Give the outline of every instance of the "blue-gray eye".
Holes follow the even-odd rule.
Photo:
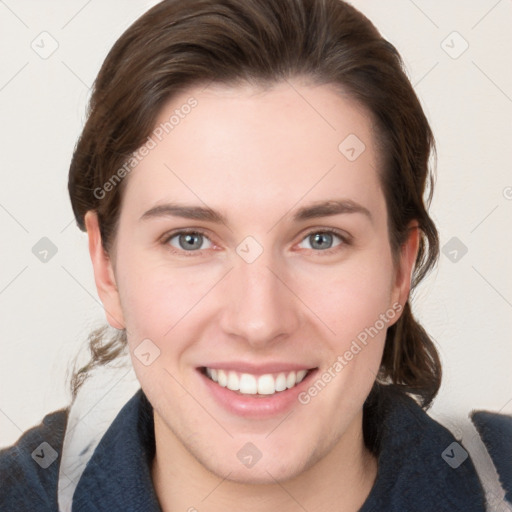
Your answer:
[[[340,237],[334,233],[328,232],[318,231],[320,232],[314,232],[304,238],[303,242],[306,241],[309,243],[309,247],[305,247],[307,248],[319,250],[324,250],[329,249],[335,246],[340,244],[342,241]],[[335,239],[338,239],[338,243],[334,243]]]
[[[210,247],[202,247],[205,242],[207,242],[211,244],[205,236],[200,233],[192,232],[184,233],[178,233],[173,236],[169,239],[169,244],[176,248],[181,249],[187,251],[192,251],[209,248]],[[173,243],[176,239],[178,242],[178,246]]]

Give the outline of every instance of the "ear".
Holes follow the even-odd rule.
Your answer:
[[[113,327],[117,329],[123,329],[125,328],[118,289],[116,284],[114,272],[110,257],[105,251],[102,245],[101,236],[97,215],[95,211],[90,210],[86,214],[84,220],[88,235],[89,251],[93,267],[96,286],[100,299],[104,307],[108,323]]]
[[[412,276],[419,248],[420,238],[420,230],[417,221],[411,221],[408,226],[408,235],[406,240],[401,247],[399,256],[398,267],[396,270],[395,280],[393,288],[393,304],[398,302],[403,308],[409,297],[411,286]]]

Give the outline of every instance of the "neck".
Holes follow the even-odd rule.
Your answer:
[[[153,484],[163,512],[188,511],[215,512],[233,508],[233,503],[243,503],[243,510],[249,512],[260,512],[271,510],[296,511],[300,508],[313,512],[320,511],[355,512],[363,505],[374,483],[377,472],[377,460],[365,447],[362,434],[362,413],[328,453],[296,476],[285,481],[268,484],[250,484],[235,482],[214,474],[202,465],[178,440],[155,412],[155,425],[156,453],[152,468]]]

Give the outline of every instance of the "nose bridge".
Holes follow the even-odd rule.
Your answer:
[[[242,337],[248,343],[255,346],[264,345],[279,336],[292,333],[297,327],[299,323],[299,314],[297,303],[294,299],[292,292],[285,286],[286,278],[280,275],[279,267],[273,259],[270,251],[265,251],[252,262],[245,261],[242,257],[236,259],[228,280],[226,294],[224,298],[221,316],[221,325],[225,333]]]

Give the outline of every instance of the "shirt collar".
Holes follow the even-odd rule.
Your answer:
[[[378,456],[378,473],[376,481],[360,512],[380,510],[452,510],[485,511],[483,492],[471,459],[467,459],[456,468],[451,467],[442,455],[455,440],[449,431],[429,417],[412,398],[395,391],[381,388],[373,406],[368,400],[365,406],[365,439],[371,439]],[[118,510],[161,512],[151,477],[151,462],[154,458],[155,448],[153,408],[140,388],[121,410],[101,440],[83,473],[73,497],[73,512],[114,512]]]
[[[161,512],[151,478],[151,463],[154,457],[155,448],[153,408],[140,388],[121,410],[102,439],[84,471],[75,491],[73,499],[73,511],[84,512],[98,512],[132,511]]]
[[[373,439],[374,448],[378,453],[378,474],[374,485],[360,512],[373,512],[385,510],[403,510],[414,511],[435,510],[439,512],[461,510],[468,512],[485,512],[485,499],[482,487],[470,457],[464,458],[465,449],[455,440],[450,431],[430,417],[411,397],[392,386],[380,386],[376,385],[365,406],[365,423],[368,427],[365,436]],[[449,458],[446,454],[454,456]]]

